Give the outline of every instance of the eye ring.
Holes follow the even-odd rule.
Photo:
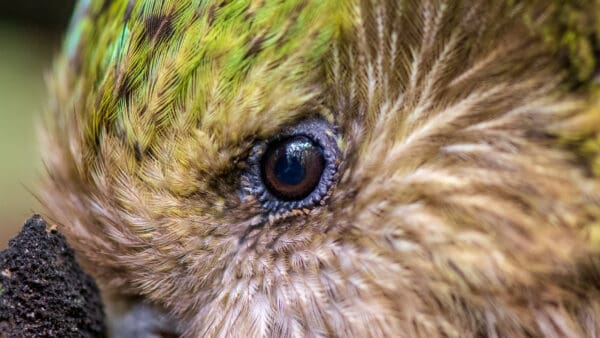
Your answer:
[[[263,211],[267,214],[281,214],[289,211],[310,209],[324,204],[337,177],[340,152],[337,143],[337,135],[333,127],[326,121],[322,119],[309,119],[285,129],[272,139],[260,141],[254,145],[248,158],[248,167],[242,178],[242,198],[249,195],[254,196],[261,204]],[[322,158],[322,171],[318,177],[311,177],[315,182],[308,182],[306,190],[286,196],[273,187],[273,181],[267,180],[264,169],[269,156],[275,151],[286,147],[291,142],[299,142],[306,146],[311,145],[318,150],[318,154],[311,151],[310,156],[316,156]],[[306,174],[317,176],[314,172]],[[314,171],[319,168],[307,168]],[[297,183],[293,178],[291,183]]]

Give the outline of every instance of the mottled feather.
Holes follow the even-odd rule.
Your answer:
[[[101,281],[107,300],[129,296],[142,297],[176,318],[186,336],[532,337],[591,337],[600,335],[600,269],[598,263],[600,209],[597,59],[600,18],[598,1],[444,1],[440,0],[162,1],[91,0],[79,3],[62,53],[53,71],[45,141],[49,176],[45,192],[50,215],[63,226],[90,272]],[[337,126],[342,157],[340,177],[326,204],[295,216],[266,220],[255,198],[240,199],[240,178],[253,142],[271,138],[289,124],[318,115]]]

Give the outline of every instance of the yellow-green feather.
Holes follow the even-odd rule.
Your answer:
[[[113,1],[94,0],[80,2],[71,26],[65,47],[69,71],[82,96],[77,98],[85,136],[92,152],[105,133],[119,135],[140,153],[155,145],[161,133],[175,124],[178,132],[189,131],[196,125],[209,123],[219,128],[218,120],[244,118],[240,112],[233,109],[240,97],[247,96],[249,100],[270,91],[269,86],[284,88],[288,86],[299,89],[314,80],[320,61],[329,50],[330,43],[347,25],[347,1],[148,1]],[[219,102],[219,109],[210,106],[215,102]],[[247,135],[232,135],[236,139]],[[220,108],[232,106],[230,111]]]
[[[597,65],[597,54],[600,40],[600,2],[593,0],[578,0],[566,1],[555,0],[539,3],[550,8],[544,14],[545,23],[535,30],[543,37],[544,41],[550,45],[553,50],[567,59],[569,70],[572,80],[582,83],[589,82],[594,75]],[[528,17],[529,21],[536,19]]]
[[[557,62],[563,63],[567,74],[564,84],[565,90],[577,92],[588,102],[587,109],[579,113],[569,125],[561,126],[565,129],[556,131],[563,143],[577,154],[594,175],[600,176],[600,86],[598,82],[598,76],[600,48],[600,2],[596,0],[564,0],[542,1],[531,0],[526,3],[535,10],[525,11],[525,22],[530,26],[533,33],[539,35],[550,51],[556,54]],[[531,13],[542,13],[535,16]]]

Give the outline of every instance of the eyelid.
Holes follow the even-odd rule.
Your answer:
[[[248,167],[242,177],[241,197],[243,198],[249,195],[253,196],[260,202],[264,215],[279,215],[294,210],[302,210],[314,208],[324,203],[334,185],[337,180],[340,151],[338,147],[337,134],[333,126],[323,119],[317,118],[306,120],[282,130],[279,134],[270,139],[257,142],[252,149],[247,161]],[[313,191],[303,199],[292,201],[285,201],[274,196],[266,187],[263,181],[260,166],[261,161],[269,145],[287,138],[295,137],[304,136],[311,139],[322,148],[325,165],[319,182]]]

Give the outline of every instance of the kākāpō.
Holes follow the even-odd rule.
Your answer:
[[[43,142],[49,176],[43,189],[49,214],[75,247],[85,268],[97,278],[112,320],[113,334],[126,336],[130,322],[118,318],[172,318],[151,330],[188,336],[250,336],[561,337],[594,336],[600,333],[600,86],[597,73],[600,42],[600,3],[594,0],[460,1],[424,0],[245,0],[223,1],[195,0],[80,0],[62,51],[52,71]]]

